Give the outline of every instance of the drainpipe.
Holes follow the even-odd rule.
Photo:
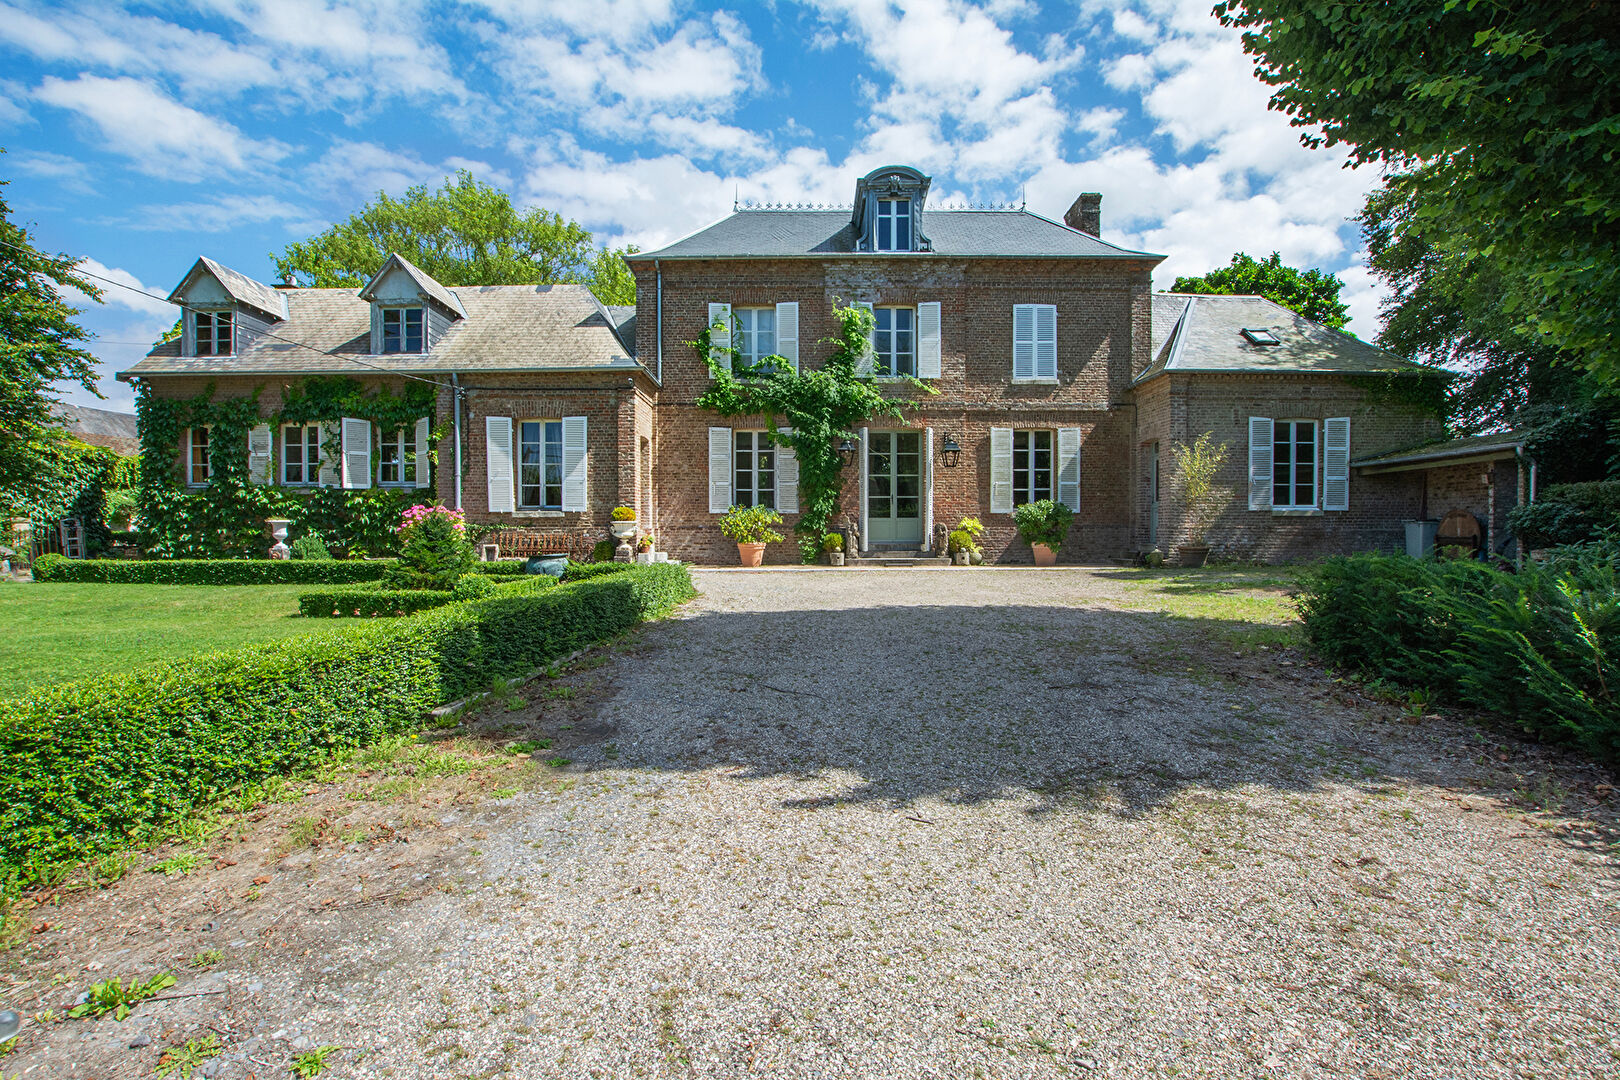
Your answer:
[[[462,432],[461,423],[462,393],[457,372],[451,372],[453,399],[454,433],[454,506],[457,511],[462,510]]]
[[[657,338],[656,363],[658,381],[662,386],[662,363],[663,345],[662,322],[662,288],[661,267],[659,261],[655,259],[655,272],[656,284],[655,288],[656,306],[656,334]]]

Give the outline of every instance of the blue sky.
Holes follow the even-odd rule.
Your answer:
[[[1306,150],[1267,98],[1235,36],[1213,20],[1209,0],[932,0],[787,0],[726,6],[665,0],[487,0],[433,6],[377,0],[196,0],[188,4],[0,0],[0,170],[13,211],[46,248],[84,255],[92,271],[166,295],[199,253],[271,282],[271,253],[348,215],[380,189],[395,193],[465,167],[517,197],[581,221],[606,242],[657,246],[729,213],[734,198],[848,203],[856,176],[884,163],[912,164],[934,175],[933,201],[1027,201],[1030,209],[1058,218],[1079,191],[1102,191],[1104,237],[1168,255],[1155,285],[1225,264],[1237,249],[1343,274],[1357,334],[1375,335],[1377,299],[1350,220],[1376,176],[1342,168],[1342,153]],[[111,408],[129,408],[130,395],[111,375],[131,363],[175,316],[168,305],[109,288],[105,304],[86,311]]]

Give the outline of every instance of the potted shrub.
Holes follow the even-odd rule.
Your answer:
[[[1213,432],[1204,432],[1191,445],[1179,444],[1173,446],[1171,452],[1180,475],[1186,503],[1186,542],[1177,547],[1178,563],[1185,567],[1202,567],[1208,558],[1207,533],[1225,492],[1215,487],[1215,480],[1227,454],[1227,444],[1213,445]]]
[[[637,545],[636,563],[641,564],[650,564],[655,561],[654,550],[655,539],[653,534],[649,532],[641,536]]]
[[[949,534],[947,541],[947,551],[956,566],[982,563],[982,549],[980,544],[984,531],[982,524],[976,517],[968,517],[961,520],[956,529]]]
[[[760,506],[732,506],[721,519],[719,525],[723,534],[737,543],[741,566],[756,567],[762,564],[764,549],[768,543],[781,541],[785,538],[770,526],[783,524],[782,516],[772,508]]]
[[[841,566],[845,565],[844,538],[840,533],[831,532],[824,535],[821,544],[821,549],[827,559],[828,565],[833,566]]]
[[[1052,566],[1056,564],[1057,551],[1061,548],[1072,521],[1073,513],[1065,504],[1046,499],[1014,507],[1014,521],[1019,537],[1031,545],[1036,566]]]
[[[622,540],[635,535],[637,518],[636,512],[633,508],[626,506],[614,507],[611,513],[610,533],[614,538]]]

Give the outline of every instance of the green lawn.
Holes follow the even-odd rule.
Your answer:
[[[142,663],[284,637],[320,628],[323,621],[297,617],[297,597],[306,585],[242,586],[208,586],[0,583],[0,698],[14,696],[35,685],[128,668]]]

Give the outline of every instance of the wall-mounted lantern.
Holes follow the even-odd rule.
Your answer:
[[[946,468],[956,468],[960,462],[962,450],[952,435],[946,434],[943,439],[940,456],[943,464]]]
[[[847,437],[840,440],[836,451],[843,466],[849,466],[854,460],[857,447],[853,440]]]

